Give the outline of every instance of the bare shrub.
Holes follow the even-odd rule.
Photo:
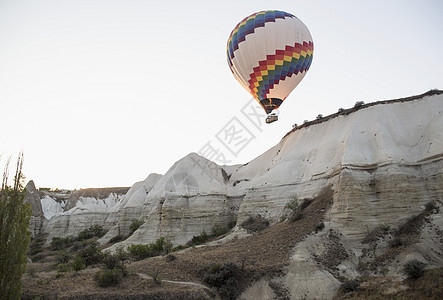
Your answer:
[[[417,260],[410,260],[404,265],[403,270],[404,274],[409,278],[412,279],[416,279],[422,277],[424,273],[424,271],[426,264]]]
[[[246,229],[248,233],[255,233],[259,232],[263,230],[269,226],[269,221],[267,220],[263,217],[259,215],[255,215],[257,216],[249,216],[249,218],[240,225],[242,228]]]

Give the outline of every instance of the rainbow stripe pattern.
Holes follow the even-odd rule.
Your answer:
[[[232,60],[234,57],[234,53],[238,48],[239,43],[245,41],[245,37],[249,34],[254,33],[255,29],[260,27],[264,27],[266,23],[271,22],[275,22],[276,19],[284,19],[287,17],[292,18],[296,18],[295,16],[289,13],[283,11],[273,10],[269,10],[267,11],[262,11],[254,14],[242,20],[234,29],[231,33],[227,43],[227,52],[228,61],[231,68],[232,66]]]
[[[252,95],[259,101],[268,98],[267,95],[274,86],[286,78],[308,70],[312,62],[313,56],[313,42],[303,42],[303,44],[296,43],[294,46],[286,46],[284,50],[276,50],[275,55],[267,55],[265,60],[259,62],[259,65],[253,68],[254,72],[250,74],[249,87]]]

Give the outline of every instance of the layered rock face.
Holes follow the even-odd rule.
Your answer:
[[[47,208],[53,207],[57,212],[50,211],[51,213],[46,212],[46,215],[52,217],[48,220],[43,232],[48,233],[47,244],[51,241],[53,237],[63,237],[76,236],[79,232],[88,228],[94,225],[101,225],[105,230],[109,230],[116,220],[108,220],[112,208],[121,200],[128,190],[128,188],[105,188],[101,189],[86,189],[72,192],[64,205],[64,212],[60,213],[60,207],[58,207],[55,200],[48,199],[48,194],[43,200]]]
[[[30,229],[31,237],[34,237],[41,232],[45,220],[41,203],[39,194],[37,190],[33,181],[32,180],[27,183],[25,188],[27,193],[24,200],[25,202],[31,204],[32,209],[32,213],[30,223]]]
[[[123,206],[123,211],[130,211],[127,209],[138,209],[140,213],[140,219],[145,222],[126,241],[113,245],[115,247],[141,243],[150,243],[161,237],[167,237],[174,245],[184,244],[203,231],[210,232],[214,225],[224,225],[236,219],[237,209],[240,204],[242,197],[228,197],[226,192],[229,176],[225,169],[193,152],[173,165],[165,175],[161,177],[143,199],[135,192],[131,198],[136,198],[136,201],[129,201]],[[104,237],[100,241],[104,242],[118,232],[127,232],[128,218],[122,218],[116,226]]]
[[[260,214],[276,222],[281,214],[286,203],[295,195],[300,199],[312,197],[327,185],[332,184],[335,194],[331,217],[337,226],[350,228],[348,234],[360,238],[369,225],[369,230],[381,222],[388,220],[398,223],[404,220],[405,216],[417,212],[427,202],[441,198],[443,186],[442,162],[443,158],[443,95],[437,95],[413,101],[392,103],[372,106],[347,115],[340,115],[325,122],[297,130],[288,135],[277,145],[245,166],[232,173],[231,181],[249,177],[256,172],[245,191],[245,197],[240,208],[239,223],[251,214]]]
[[[285,212],[284,205],[296,195],[299,199],[311,198],[327,185],[331,185],[334,191],[332,209],[326,213],[325,230],[306,239],[295,248],[286,275],[276,281],[288,288],[292,299],[331,299],[342,283],[336,278],[355,278],[365,264],[371,263],[391,249],[389,234],[386,240],[369,245],[363,240],[380,225],[393,230],[424,211],[427,204],[434,200],[441,210],[443,203],[443,95],[439,94],[412,101],[387,103],[368,107],[348,115],[341,115],[326,122],[296,130],[284,138],[280,143],[257,159],[233,173],[232,178],[250,177],[251,170],[258,169],[257,164],[263,167],[247,189],[240,210],[237,224],[252,214],[260,214],[274,221]],[[443,266],[443,246],[441,236],[443,224],[443,218],[437,208],[421,230],[417,242],[398,255],[386,270],[394,277],[402,276],[402,267],[409,259],[417,259],[426,263],[429,268]],[[256,293],[273,293],[268,281],[260,281],[245,292],[244,296]],[[338,252],[345,255],[332,267],[318,263],[318,257],[327,257]]]
[[[107,219],[107,221],[112,223],[113,225],[109,231],[99,240],[100,243],[105,244],[112,238],[120,236],[126,236],[130,234],[130,229],[131,223],[135,220],[143,220],[143,211],[142,209],[144,201],[153,187],[162,177],[162,175],[153,173],[148,176],[144,181],[137,182],[130,188],[121,201],[116,204],[112,209]]]

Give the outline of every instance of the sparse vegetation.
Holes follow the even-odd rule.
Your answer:
[[[362,243],[364,244],[368,244],[376,242],[378,239],[383,237],[390,233],[391,226],[385,223],[377,226],[372,230],[363,238]]]
[[[143,221],[139,220],[133,220],[130,226],[130,234],[134,233],[143,223]]]
[[[98,246],[99,246],[98,242],[92,242],[85,248],[79,251],[78,256],[80,256],[82,259],[86,267],[90,265],[96,264],[100,263],[102,259],[102,255],[101,251]]]
[[[165,258],[166,261],[169,262],[173,261],[177,259],[175,255],[171,254],[168,254]]]
[[[74,241],[71,237],[62,238],[58,237],[53,237],[51,241],[51,249],[54,250],[60,250],[68,248],[72,246]]]
[[[304,217],[303,216],[302,210],[308,206],[313,201],[311,200],[305,200],[300,206],[299,201],[297,195],[295,195],[295,194],[291,196],[292,199],[287,203],[285,207],[291,210],[291,212],[289,218],[290,222],[295,222],[300,220]]]
[[[153,279],[155,284],[160,285],[162,280],[161,277],[160,272],[158,268],[153,268],[155,269],[150,270],[149,274]]]
[[[188,245],[192,246],[193,245],[199,245],[204,243],[208,241],[211,237],[209,234],[208,235],[204,229],[201,234],[197,236],[193,236],[193,237],[189,243],[188,241]]]
[[[67,263],[61,263],[57,265],[57,272],[61,273],[68,272],[71,270],[71,265]]]
[[[413,279],[417,279],[423,276],[426,264],[417,260],[410,260],[404,265],[403,270],[404,273],[408,278]]]
[[[193,238],[188,242],[188,246],[193,246],[203,244],[215,238],[223,235],[227,233],[235,226],[235,222],[229,222],[228,224],[224,225],[217,225],[217,224],[212,227],[211,234],[208,234],[204,229],[201,234],[197,236],[193,236]]]
[[[97,241],[94,239],[88,239],[90,240],[74,241],[70,250],[74,252],[77,252],[87,247],[91,244]]]
[[[64,263],[68,263],[72,256],[71,254],[64,250],[58,250],[55,256],[56,263],[59,264]]]
[[[126,237],[122,235],[118,235],[113,237],[107,242],[111,244],[112,244],[122,241],[126,239]]]
[[[434,201],[429,201],[425,206],[424,210],[419,214],[411,217],[394,231],[394,237],[390,244],[390,248],[398,248],[402,246],[407,246],[415,243],[417,239],[423,225],[426,221],[429,215],[434,212],[438,212],[438,207]]]
[[[41,253],[43,250],[43,245],[44,241],[41,237],[37,237],[32,240],[31,239],[29,254],[32,258],[33,257],[39,253]]]
[[[257,216],[249,216],[247,220],[241,223],[241,227],[247,230],[248,233],[257,233],[262,231],[268,227],[269,227],[269,221],[264,218],[264,217],[260,215],[255,215]]]
[[[82,270],[86,268],[86,266],[84,262],[82,257],[80,256],[76,256],[72,264],[72,268],[74,271],[78,271]]]
[[[240,274],[240,270],[236,264],[231,262],[229,262],[222,265],[218,264],[212,265],[208,270],[204,276],[204,281],[213,287],[217,287],[221,296],[226,299],[235,299],[238,294],[238,282]]]
[[[123,271],[119,269],[108,269],[106,268],[101,270],[96,273],[94,278],[98,286],[103,287],[117,286],[123,279],[123,277],[127,277],[126,276]]]
[[[118,248],[115,254],[111,254],[109,251],[102,253],[102,259],[101,261],[104,268],[96,273],[94,278],[98,286],[102,287],[117,286],[123,279],[123,278],[128,276],[128,271],[125,265],[125,263],[128,257],[126,252],[122,248]]]
[[[439,207],[434,200],[426,204],[422,212],[409,218],[397,228],[392,228],[389,224],[385,223],[378,226],[368,233],[368,235],[361,241],[365,244],[369,244],[368,247],[363,249],[362,257],[359,258],[359,262],[364,263],[365,268],[358,268],[360,272],[368,270],[372,272],[377,272],[378,269],[387,267],[391,261],[395,259],[399,253],[409,246],[417,242],[419,239],[422,228],[428,220],[430,215],[438,212]],[[380,240],[388,244],[389,248],[381,253],[376,253],[376,247]],[[362,259],[366,256],[366,260]]]
[[[133,259],[139,260],[155,256],[167,254],[171,251],[172,247],[172,242],[168,241],[163,237],[162,237],[158,239],[157,238],[156,242],[149,244],[136,244],[132,245],[127,248],[130,255]]]
[[[229,232],[232,228],[232,223],[225,225],[214,225],[212,229],[212,237],[216,237],[221,236]],[[235,224],[234,225],[235,227]]]
[[[357,290],[360,285],[360,284],[358,281],[354,280],[348,280],[344,281],[340,288],[342,292],[347,293]]]
[[[325,226],[324,222],[321,222],[317,224],[315,228],[315,231],[316,233],[323,230]]]
[[[129,257],[129,254],[125,251],[124,251],[123,247],[118,247],[113,255],[109,251],[105,251],[102,256],[102,263],[106,268],[111,269],[119,268],[121,269],[125,269],[125,264]]]
[[[324,213],[331,203],[332,191],[315,198],[312,202],[304,211],[305,217],[299,222],[294,223],[286,222],[277,224],[259,233],[224,244],[216,245],[209,247],[198,247],[177,253],[173,253],[177,259],[167,263],[167,256],[147,259],[126,265],[131,274],[130,280],[114,275],[110,278],[103,275],[97,274],[97,280],[110,281],[112,285],[117,281],[118,287],[106,289],[99,286],[92,277],[92,285],[88,282],[91,278],[91,272],[96,272],[92,267],[84,271],[67,273],[60,273],[65,275],[56,280],[54,276],[39,273],[36,279],[31,279],[27,274],[24,281],[26,288],[23,299],[53,297],[57,292],[59,296],[65,295],[72,298],[78,297],[99,298],[140,298],[153,299],[162,295],[168,294],[168,299],[180,299],[192,296],[197,299],[208,297],[213,298],[217,296],[214,291],[196,286],[188,287],[181,284],[165,283],[165,280],[188,281],[198,283],[204,282],[204,276],[208,271],[210,262],[222,266],[229,261],[234,262],[240,271],[236,281],[228,281],[227,285],[215,289],[223,294],[223,298],[230,298],[230,293],[238,294],[255,281],[263,277],[274,276],[279,276],[293,252],[294,247],[309,234],[313,232],[316,225],[323,221]],[[151,275],[157,269],[162,278],[162,285],[157,285],[151,280],[136,274],[140,273]],[[95,265],[103,269],[107,269],[103,258],[100,265]],[[39,270],[43,270],[43,265],[35,264]],[[54,257],[48,257],[46,264],[51,262]],[[209,236],[213,230],[207,230]],[[79,290],[79,283],[84,285]],[[56,253],[52,251],[51,256]]]
[[[298,198],[296,194],[294,194],[291,196],[291,200],[287,203],[285,207],[289,209],[293,212],[297,211],[299,208],[299,202]]]
[[[436,213],[440,212],[439,211],[439,207],[437,205],[435,200],[433,200],[431,201],[427,203],[426,203],[425,207],[425,211],[430,213],[434,212],[435,209]]]
[[[84,230],[79,233],[77,239],[79,241],[81,241],[92,238],[93,237],[99,237],[103,236],[105,232],[104,231],[102,226],[100,225],[94,225]]]

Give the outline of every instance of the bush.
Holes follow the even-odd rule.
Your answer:
[[[171,252],[179,251],[184,249],[188,248],[187,246],[179,245],[171,249]]]
[[[323,230],[325,226],[324,222],[321,222],[317,224],[315,228],[316,234],[318,231],[322,231]]]
[[[71,265],[67,263],[61,263],[57,265],[57,270],[59,273],[68,272],[71,270]]]
[[[241,227],[247,230],[248,233],[252,233],[259,232],[263,230],[269,226],[269,221],[260,215],[256,215],[258,216],[249,216],[249,218],[245,221],[241,223]]]
[[[312,200],[305,200],[302,205],[301,207],[299,204],[298,198],[295,194],[291,196],[292,200],[291,201],[287,203],[285,207],[291,210],[292,211],[290,215],[289,220],[290,222],[294,222],[302,219],[303,217],[302,210],[311,204]]]
[[[102,263],[106,268],[110,269],[114,269],[118,268],[119,269],[126,270],[125,267],[125,262],[128,258],[128,254],[122,249],[124,248],[118,248],[116,252],[117,253],[112,254],[108,251],[104,252],[103,255],[102,259]]]
[[[88,239],[94,237],[100,237],[104,235],[104,231],[102,226],[98,225],[93,225],[87,229],[80,232],[77,238],[78,241],[80,241]]]
[[[98,247],[99,243],[95,241],[87,246],[87,247],[81,250],[78,255],[82,258],[84,263],[86,267],[101,262],[102,256],[101,250]]]
[[[171,254],[168,254],[165,258],[166,261],[169,262],[173,261],[177,259],[175,255]]]
[[[147,245],[139,244],[132,245],[127,248],[130,254],[134,259],[139,260],[155,256],[166,254],[170,252],[172,248],[172,243],[168,241],[163,237],[159,238],[155,242]]]
[[[73,239],[70,237],[63,238],[57,237],[53,237],[51,241],[51,249],[55,251],[65,249],[73,245]]]
[[[285,207],[289,209],[293,212],[297,211],[299,209],[299,205],[298,198],[295,194],[291,196],[292,200],[287,203]]]
[[[133,220],[130,226],[130,230],[131,234],[135,232],[143,223],[142,221],[138,220]]]
[[[357,290],[360,284],[358,281],[354,280],[347,280],[345,281],[344,281],[340,288],[342,292],[347,293]]]
[[[295,222],[300,220],[304,217],[303,213],[299,212],[301,211],[296,211],[298,212],[292,213],[290,219],[289,217],[290,222]]]
[[[125,236],[121,235],[118,235],[113,237],[107,242],[113,244],[123,240],[125,239]]]
[[[304,199],[304,200],[300,206],[300,209],[303,210],[309,206],[313,201],[312,199]]]
[[[107,269],[103,269],[96,273],[94,278],[98,286],[102,287],[117,286],[122,280],[125,276],[123,271],[119,269],[109,269],[105,268]]]
[[[155,256],[166,254],[167,254],[171,251],[172,247],[172,243],[164,238],[165,237],[162,237],[158,239],[154,243],[150,244],[154,255]]]
[[[148,258],[154,256],[150,246],[149,244],[145,245],[141,244],[134,244],[130,246],[129,245],[127,249],[131,256],[132,257],[137,260],[141,260],[145,258]]]
[[[78,271],[82,270],[86,268],[85,262],[84,262],[82,257],[78,255],[77,255],[74,260],[72,264],[72,268],[74,271]]]
[[[56,252],[55,259],[57,263],[57,264],[64,263],[68,263],[71,258],[71,254],[70,254],[64,250],[60,250]]]
[[[108,251],[102,254],[102,263],[105,268],[102,270],[96,273],[95,278],[97,284],[101,287],[115,286],[119,284],[122,280],[122,279],[128,275],[128,272],[125,266],[125,261],[127,258],[127,254],[122,248],[118,248],[116,253],[112,254]]]
[[[204,229],[201,234],[197,236],[193,236],[193,238],[186,244],[189,246],[193,246],[203,244],[212,239],[223,235],[227,233],[235,226],[236,222],[235,221],[231,221],[224,225],[221,225],[217,224],[213,226],[211,230],[211,234],[208,234]],[[176,249],[173,251],[179,250],[181,250],[173,248]]]
[[[222,265],[216,264],[211,267],[204,276],[204,281],[210,285],[219,289],[220,295],[224,298],[231,299],[235,299],[238,293],[237,290],[237,284],[240,274],[240,270],[237,265],[231,262],[229,262]]]
[[[231,228],[230,229],[228,225],[214,225],[212,229],[212,235],[213,237],[217,237],[226,234]]]
[[[34,256],[39,253],[43,251],[43,244],[44,242],[42,238],[37,238],[33,240],[30,245],[29,255],[32,256]]]
[[[431,212],[435,210],[439,211],[439,209],[437,205],[435,200],[433,200],[431,201],[427,203],[426,203],[425,207],[425,211],[427,212]]]
[[[160,285],[162,280],[160,275],[160,271],[157,269],[152,269],[149,273],[149,274],[153,279],[155,284]]]
[[[406,263],[403,268],[403,271],[406,276],[411,279],[416,279],[421,277],[424,273],[424,271],[426,264],[417,260],[411,260]]]
[[[78,251],[87,247],[93,243],[97,241],[95,240],[83,240],[81,241],[75,241],[73,242],[71,250],[74,252],[78,252]]]
[[[199,245],[204,243],[208,241],[211,237],[211,236],[207,234],[205,230],[203,230],[203,231],[200,235],[196,236],[193,236],[193,237],[190,242],[191,245]]]
[[[36,255],[31,257],[32,262],[37,262],[42,260],[43,258],[44,260],[44,256],[42,254],[38,254]]]

